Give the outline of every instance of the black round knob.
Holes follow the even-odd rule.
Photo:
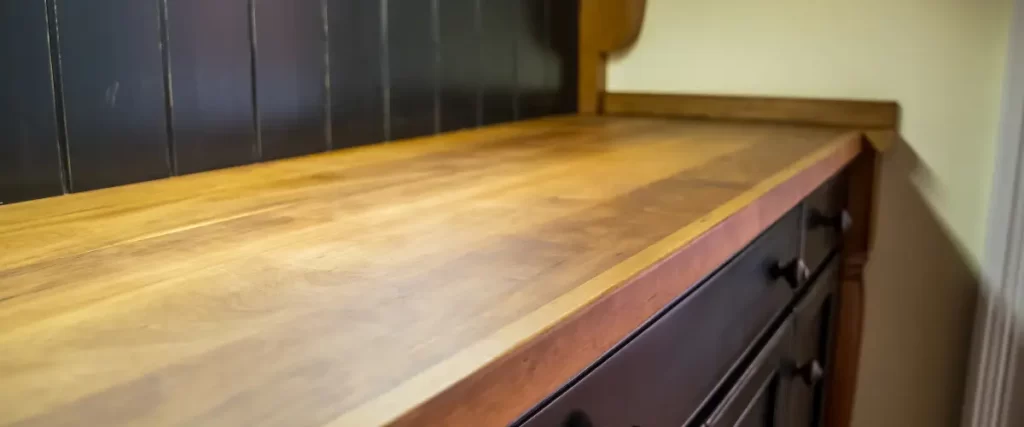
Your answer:
[[[847,232],[852,226],[852,218],[848,211],[844,209],[838,215],[827,215],[816,209],[812,209],[809,213],[808,221],[808,225],[811,229],[820,228],[832,228],[840,232]]]
[[[824,371],[819,361],[814,360],[800,367],[796,370],[796,374],[801,377],[806,385],[812,386],[818,383],[824,377]]]
[[[568,415],[566,419],[561,426],[566,427],[593,427],[593,424],[587,415],[583,411],[579,410],[574,410]]]
[[[773,263],[769,269],[769,274],[772,280],[785,279],[787,283],[790,287],[795,289],[809,278],[810,271],[805,262],[801,258],[797,258],[787,263]]]

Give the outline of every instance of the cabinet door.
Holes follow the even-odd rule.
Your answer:
[[[793,327],[791,319],[783,323],[745,371],[734,387],[704,423],[706,427],[757,427],[790,426],[784,419],[785,411],[779,409],[787,407],[787,379],[789,372],[786,357],[793,338]]]
[[[789,390],[789,427],[814,427],[822,425],[822,414],[824,399],[824,380],[830,368],[830,352],[834,326],[833,320],[836,303],[836,290],[839,282],[837,255],[823,270],[794,309],[794,329],[795,337],[792,351],[793,373]]]
[[[804,227],[804,244],[802,256],[811,272],[817,272],[824,267],[824,263],[833,251],[840,247],[843,234],[852,224],[852,220],[845,208],[847,196],[847,178],[845,173],[841,172],[809,195],[803,204],[805,210]]]
[[[776,332],[772,325],[781,315],[793,298],[792,290],[780,279],[774,279],[767,271],[780,260],[793,260],[798,253],[799,212],[793,211],[774,225],[734,259],[666,312],[568,389],[526,421],[523,427],[547,427],[565,424],[574,419],[590,419],[595,426],[679,427],[695,419],[699,409],[707,404],[716,390],[724,389],[728,375],[743,370],[745,355],[757,354],[762,340]]]

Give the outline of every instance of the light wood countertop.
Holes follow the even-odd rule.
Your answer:
[[[0,425],[149,425],[286,426],[403,424],[488,425],[510,421],[588,365],[653,314],[719,265],[864,149],[860,133],[837,129],[731,122],[572,116],[529,121],[144,183],[0,207]]]

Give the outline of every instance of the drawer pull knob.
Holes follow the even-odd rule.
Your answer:
[[[852,217],[846,209],[843,209],[838,215],[832,216],[826,215],[816,209],[812,209],[809,216],[808,223],[811,229],[828,227],[844,233],[851,228],[853,222]]]
[[[796,288],[810,277],[810,270],[802,259],[798,258],[784,264],[774,263],[770,268],[769,273],[773,281],[781,278],[786,280],[787,284],[792,288]]]
[[[819,382],[824,377],[824,371],[822,365],[816,360],[814,360],[809,363],[797,369],[796,374],[801,377],[806,385],[813,386]]]

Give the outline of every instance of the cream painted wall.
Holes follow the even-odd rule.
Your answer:
[[[608,89],[619,91],[655,91],[898,100],[903,108],[903,133],[932,175],[919,182],[929,202],[975,262],[982,252],[993,159],[1010,8],[1009,0],[772,0],[650,0],[641,37],[632,49],[609,62]]]
[[[641,37],[632,49],[609,61],[608,90],[897,100],[903,108],[902,133],[908,142],[883,158],[875,246],[867,270],[865,331],[852,424],[856,427],[958,426],[978,282],[976,272],[983,249],[1011,7],[1010,0],[650,0]]]

